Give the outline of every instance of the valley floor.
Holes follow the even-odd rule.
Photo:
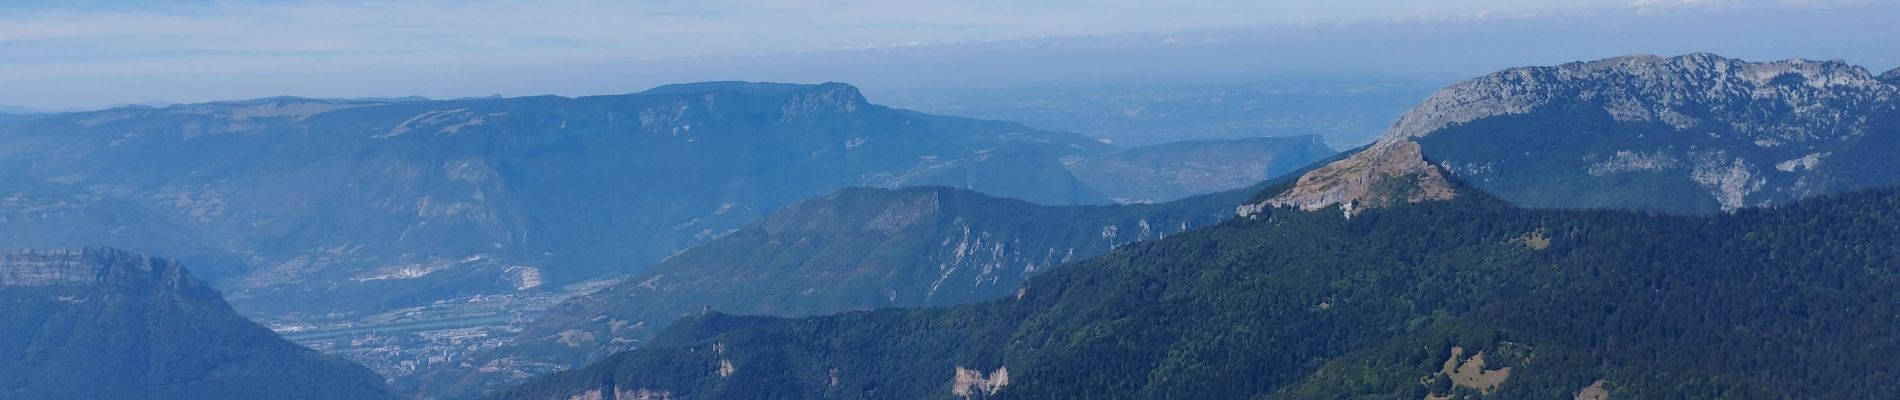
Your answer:
[[[568,285],[548,291],[477,296],[461,301],[445,301],[430,305],[405,308],[362,317],[343,315],[308,316],[293,314],[260,318],[260,322],[286,338],[309,348],[341,357],[366,366],[390,380],[409,375],[433,365],[462,361],[469,353],[500,347],[513,342],[526,324],[532,322],[551,307],[576,296],[593,292],[620,282],[623,278],[602,278]],[[540,373],[554,370],[554,366],[509,366],[509,373]]]

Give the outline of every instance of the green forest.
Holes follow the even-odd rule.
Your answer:
[[[497,399],[545,398],[602,387],[704,398],[1527,398],[1570,398],[1593,388],[1620,398],[1900,398],[1890,360],[1900,355],[1895,330],[1900,227],[1900,190],[1866,191],[1714,216],[1675,216],[1625,211],[1537,210],[1517,208],[1476,191],[1463,188],[1457,200],[1376,209],[1353,215],[1280,209],[1162,240],[1140,243],[1027,280],[1022,295],[979,304],[931,309],[894,309],[795,319],[708,315],[682,320],[647,347],[491,396]],[[976,371],[983,382],[958,384],[959,369]]]

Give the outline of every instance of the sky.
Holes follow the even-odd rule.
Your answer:
[[[845,81],[865,86],[867,92],[1112,81],[1250,80],[1276,76],[1398,76],[1422,79],[1450,79],[1528,63],[1546,64],[1627,54],[1708,51],[1739,57],[1841,59],[1882,71],[1900,65],[1900,0],[1409,0],[1007,1],[842,0],[458,1],[27,1],[0,4],[0,104],[50,110],[83,109],[130,103],[193,102],[288,95],[326,97],[585,95],[632,92],[663,83],[698,80]]]

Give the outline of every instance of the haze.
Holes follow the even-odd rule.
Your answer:
[[[154,3],[131,7],[116,3],[31,1],[0,6],[0,102],[15,111],[88,109],[130,103],[193,102],[286,95],[330,97],[585,95],[636,91],[662,83],[705,80],[844,81],[864,86],[869,94],[895,96],[954,88],[1122,82],[1253,81],[1291,76],[1331,79],[1395,78],[1445,82],[1515,65],[1546,64],[1632,53],[1714,52],[1747,59],[1832,58],[1883,70],[1900,64],[1899,4],[1891,1],[1548,1],[1463,0],[1453,1],[1210,1],[1189,3],[1122,0],[1094,2],[756,1],[569,1],[546,5],[491,1],[303,2],[299,1]]]

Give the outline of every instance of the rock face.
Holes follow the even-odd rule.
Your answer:
[[[0,286],[13,287],[140,287],[176,287],[186,283],[182,268],[174,262],[112,251],[87,250],[83,251],[55,250],[51,251],[25,251],[0,254]]]
[[[1881,75],[1881,79],[1889,84],[1900,85],[1900,68],[1896,68]]]
[[[1896,89],[1876,79],[1866,69],[1836,61],[1789,60],[1757,63],[1700,53],[1668,58],[1640,55],[1543,67],[1514,68],[1454,85],[1434,94],[1400,118],[1388,135],[1405,138],[1423,137],[1450,126],[1498,116],[1526,114],[1556,106],[1572,105],[1600,108],[1620,123],[1657,122],[1679,130],[1710,131],[1753,139],[1789,142],[1867,134],[1867,114],[1890,106]]]
[[[331,358],[277,337],[275,333],[235,314],[212,289],[193,278],[177,262],[115,250],[18,251],[0,253],[0,309],[0,355],[0,386],[9,398],[58,399],[135,398],[148,399],[267,398],[316,399],[391,399],[380,378],[366,368]]]
[[[746,315],[802,316],[892,307],[966,304],[1015,295],[1024,279],[1068,262],[1082,260],[1137,241],[1155,239],[1220,222],[1253,191],[1247,189],[1189,198],[1168,203],[1109,206],[1047,206],[944,187],[895,189],[849,188],[787,207],[757,223],[684,252],[621,284],[562,304],[531,324],[512,345],[476,354],[459,366],[449,365],[397,383],[405,390],[449,397],[467,396],[527,379],[513,371],[549,365],[575,367],[615,352],[641,346],[678,319],[711,310]]]
[[[1448,200],[1456,196],[1455,191],[1438,169],[1425,161],[1416,143],[1403,140],[1396,140],[1379,143],[1345,159],[1331,163],[1301,176],[1289,191],[1252,206],[1243,206],[1239,214],[1244,217],[1251,216],[1264,206],[1295,207],[1309,211],[1338,206],[1348,218],[1358,210],[1382,207],[1403,203]]]
[[[1595,207],[1644,209],[1688,213],[1731,211],[1742,207],[1784,203],[1809,196],[1900,183],[1900,173],[1876,167],[1900,150],[1900,89],[1861,68],[1836,61],[1793,60],[1751,63],[1703,53],[1675,57],[1631,56],[1545,67],[1514,68],[1464,82],[1437,92],[1403,116],[1368,153],[1404,142],[1417,142],[1422,158],[1480,189],[1518,204],[1536,207]],[[1324,199],[1304,196],[1300,205],[1325,203]]]
[[[1010,383],[1007,367],[1000,367],[993,372],[986,374],[982,371],[956,367],[951,392],[955,396],[967,399],[981,396],[985,398],[996,394]]]
[[[1062,160],[1112,152],[1115,148],[1076,134],[1033,130],[1019,124],[929,115],[873,105],[849,84],[708,83],[662,86],[646,92],[611,96],[449,100],[336,100],[281,98],[48,115],[0,125],[0,172],[31,185],[57,187],[67,205],[113,204],[141,212],[93,211],[86,215],[142,215],[197,238],[236,266],[205,269],[249,312],[375,310],[473,294],[512,292],[536,284],[506,272],[534,266],[541,284],[556,286],[610,272],[625,273],[736,229],[780,207],[844,187],[955,186],[1048,204],[1109,203],[1064,170]],[[75,234],[31,245],[80,246],[118,231],[125,219],[41,213]],[[111,239],[104,243],[172,252],[177,247],[157,240]],[[0,200],[19,191],[0,186]]]

